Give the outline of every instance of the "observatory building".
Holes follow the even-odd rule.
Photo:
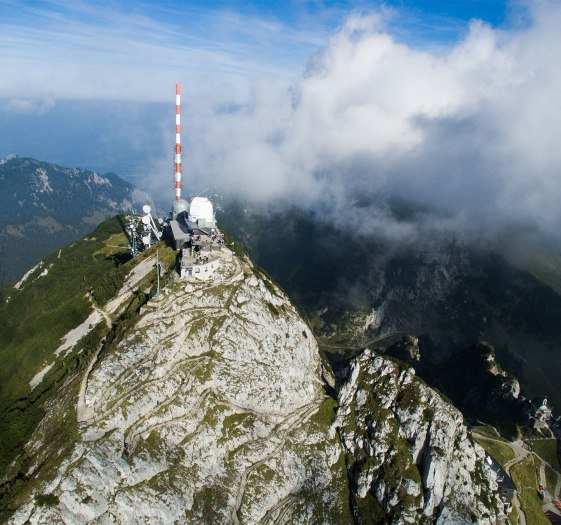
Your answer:
[[[193,235],[198,236],[204,236],[209,238],[216,235],[217,231],[216,222],[212,203],[206,197],[194,197],[190,205],[183,199],[177,200],[172,204],[172,208],[170,226],[176,250],[181,249],[185,243],[189,241]]]
[[[213,205],[209,199],[205,197],[197,196],[192,199],[190,204],[181,197],[182,182],[181,159],[180,89],[180,84],[176,84],[176,132],[175,155],[175,201],[173,202],[169,221],[169,232],[176,250],[181,250],[181,259],[180,276],[187,279],[191,278],[205,280],[214,278],[214,273],[225,257],[231,256],[231,252],[224,248],[223,236],[217,228]]]

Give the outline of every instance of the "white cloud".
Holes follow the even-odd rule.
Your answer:
[[[355,225],[364,231],[381,230],[391,235],[411,235],[419,228],[418,220],[442,227],[482,229],[500,227],[513,221],[536,223],[549,232],[561,231],[561,118],[561,45],[557,34],[561,23],[561,5],[552,2],[531,4],[532,22],[527,27],[504,31],[493,29],[480,21],[473,21],[464,39],[445,51],[418,50],[397,41],[385,29],[383,16],[351,16],[341,30],[333,36],[326,48],[311,59],[307,71],[294,88],[288,92],[269,84],[258,85],[250,98],[251,102],[231,112],[196,115],[191,128],[191,172],[213,179],[219,187],[262,200],[287,199],[300,205],[330,210],[328,217]],[[397,200],[406,200],[419,206],[414,220],[396,219],[390,209]],[[349,206],[358,199],[360,206]]]
[[[401,12],[353,15],[309,61],[302,78],[294,80],[301,60],[323,45],[325,29],[297,31],[274,21],[250,18],[226,11],[185,12],[177,22],[167,13],[119,10],[116,4],[73,3],[73,9],[25,9],[26,23],[0,22],[1,72],[0,96],[10,99],[4,109],[15,111],[41,111],[55,101],[39,93],[54,93],[58,99],[106,99],[170,101],[170,120],[147,129],[125,114],[119,137],[108,135],[107,140],[128,140],[139,155],[155,133],[171,146],[160,159],[149,159],[151,188],[157,172],[163,185],[171,180],[171,147],[173,140],[173,83],[183,80],[186,188],[212,185],[262,201],[288,200],[300,206],[320,210],[330,219],[352,224],[364,232],[375,231],[398,237],[414,236],[425,223],[435,227],[483,230],[516,221],[535,224],[550,232],[561,232],[561,101],[561,45],[557,36],[561,21],[561,4],[552,1],[527,4],[533,19],[526,25],[503,31],[474,20],[463,38],[454,45],[418,48],[395,37]],[[413,211],[396,219],[395,202],[414,203]]]
[[[55,106],[55,100],[54,96],[44,95],[43,96],[33,97],[15,97],[8,100],[3,104],[3,109],[14,113],[43,114]]]

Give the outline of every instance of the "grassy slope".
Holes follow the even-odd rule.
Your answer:
[[[557,483],[558,476],[556,472],[548,466],[546,464],[545,469],[546,487],[550,494],[554,497]]]
[[[508,514],[508,517],[512,525],[519,525],[520,521],[518,510],[517,506],[513,504],[511,510]]]
[[[29,381],[46,365],[55,361],[54,353],[60,344],[60,339],[70,330],[85,320],[91,311],[91,306],[85,295],[91,289],[98,303],[103,304],[120,288],[124,279],[124,269],[118,266],[111,254],[101,253],[105,249],[104,240],[121,231],[120,221],[116,218],[101,224],[91,236],[75,242],[45,258],[43,266],[35,270],[23,284],[19,290],[12,286],[5,288],[0,294],[0,359],[3,364],[0,370],[0,425],[2,429],[0,436],[0,472],[10,462],[40,417],[42,412],[38,407],[48,395],[50,390],[70,372],[80,365],[82,357],[73,355],[66,359],[59,355],[54,367],[39,386],[31,392]],[[48,268],[48,274],[41,276],[44,268]]]
[[[541,509],[542,501],[538,495],[537,484],[537,474],[535,461],[532,455],[530,455],[520,463],[512,467],[511,474],[513,480],[519,492],[520,502],[528,524],[537,525],[548,525],[549,521]]]
[[[477,433],[473,433],[474,438],[480,446],[481,445],[500,465],[504,467],[507,462],[515,458],[515,454],[513,450],[506,444],[501,443],[497,441],[492,441],[481,436],[478,436]]]
[[[77,349],[66,356],[53,355],[65,334],[86,319],[92,308],[85,294],[90,291],[98,304],[103,305],[122,287],[126,273],[148,254],[147,252],[127,263],[126,242],[118,217],[104,222],[89,236],[75,242],[45,258],[43,267],[36,270],[18,290],[11,285],[0,293],[0,357],[4,365],[0,370],[0,522],[14,506],[14,499],[22,491],[30,490],[34,480],[53,461],[60,462],[76,431],[75,406],[81,371],[86,367],[90,356],[105,335],[107,347],[133,319],[143,302],[144,294],[135,294],[128,308],[109,334],[105,323],[100,323],[78,343]],[[30,438],[45,412],[44,408],[55,396],[65,408],[57,417],[56,425],[42,430],[42,440],[48,450],[39,460],[40,452],[30,457],[25,452],[23,446]],[[173,268],[176,252],[159,243],[148,252],[160,248],[160,258],[168,268]],[[37,372],[54,361],[54,365],[35,389],[31,390],[29,382]],[[143,289],[153,284],[154,272],[140,283]],[[44,268],[49,268],[47,275],[39,276]]]
[[[488,426],[472,426],[472,432],[479,435],[501,441],[507,443],[508,441],[499,434],[494,427]]]
[[[558,448],[556,439],[545,439],[541,440],[534,440],[530,441],[530,445],[533,451],[545,461],[551,465],[554,469],[561,473],[561,465],[559,461],[559,457],[557,453],[557,448]]]

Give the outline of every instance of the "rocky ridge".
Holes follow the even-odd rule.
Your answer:
[[[338,398],[339,409],[336,422],[343,445],[352,459],[349,463],[349,473],[359,498],[373,498],[392,523],[433,523],[465,523],[494,524],[507,522],[498,493],[495,473],[485,464],[485,452],[470,436],[461,413],[415,376],[413,369],[367,350],[341,372],[343,381]],[[355,514],[361,515],[361,509],[357,506]]]
[[[478,519],[480,523],[503,523],[504,517],[496,499],[494,475],[485,465],[483,450],[470,439],[460,413],[415,377],[413,371],[368,351],[355,359],[344,375],[338,378],[338,405],[324,393],[322,364],[314,336],[282,291],[245,257],[230,256],[213,284],[175,281],[143,307],[133,326],[113,342],[104,342],[96,365],[87,369],[80,395],[79,431],[67,454],[53,447],[47,437],[61,416],[74,419],[77,401],[74,389],[52,401],[26,449],[36,455],[36,466],[47,464],[12,518],[10,523],[136,523],[144,521],[194,523],[356,523],[373,520],[408,523]],[[80,352],[80,341],[66,351]]]
[[[90,417],[82,429],[70,457],[62,461],[43,490],[56,498],[56,505],[42,506],[31,500],[13,516],[12,523],[64,523],[105,522],[137,523],[144,520],[195,523],[313,522],[319,515],[323,523],[345,522],[346,490],[342,450],[329,424],[333,417],[332,402],[325,397],[319,378],[321,364],[313,335],[279,289],[253,272],[249,263],[233,258],[222,270],[222,280],[212,285],[176,282],[165,296],[148,302],[134,328],[92,369],[85,394]],[[29,447],[42,448],[40,428]],[[54,415],[58,407],[52,406],[49,414]]]

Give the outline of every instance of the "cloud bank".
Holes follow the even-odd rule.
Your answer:
[[[304,24],[296,28],[274,19],[188,5],[179,10],[164,5],[148,9],[146,5],[76,2],[71,6],[55,0],[24,4],[10,0],[0,6],[0,69],[4,80],[0,85],[0,137],[5,151],[38,156],[58,162],[120,172],[136,183],[145,172],[144,187],[158,192],[161,200],[172,199],[173,83],[182,80],[186,188],[204,189],[208,186],[270,205],[290,203],[361,232],[408,239],[427,229],[482,232],[519,224],[539,228],[558,237],[561,230],[561,102],[561,46],[558,35],[561,19],[560,2],[528,2],[528,18],[510,29],[495,29],[475,19],[457,42],[421,43],[404,36],[412,25],[401,9],[350,15],[329,40],[326,35],[340,13],[328,13],[328,23]],[[298,78],[298,68],[311,54],[305,72]]]
[[[561,226],[561,50],[558,34],[561,23],[561,7],[557,2],[530,4],[531,22],[518,29],[498,30],[474,19],[462,40],[440,51],[418,50],[396,40],[388,31],[384,15],[351,16],[323,50],[312,57],[301,79],[291,90],[277,89],[273,81],[257,84],[245,103],[194,109],[189,124],[188,176],[197,179],[202,187],[209,179],[216,188],[263,202],[287,202],[323,213],[324,217],[362,231],[406,239],[425,227],[478,232],[516,224],[534,225],[557,236]]]

